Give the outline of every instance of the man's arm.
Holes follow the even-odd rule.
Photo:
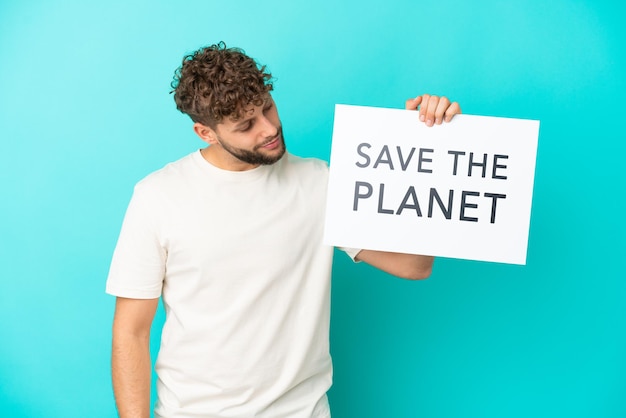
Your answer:
[[[367,263],[388,273],[402,278],[414,280],[424,279],[430,276],[435,257],[429,256],[417,255],[367,250],[362,250],[357,254],[356,259]],[[450,122],[455,115],[461,113],[461,108],[457,102],[451,102],[445,97],[425,94],[406,101],[405,106],[406,110],[419,110],[419,119],[428,126],[439,125],[444,122]]]
[[[425,279],[429,277],[431,273],[434,261],[434,257],[428,256],[388,252],[369,250],[361,250],[356,257],[356,261],[362,261],[388,273],[401,278],[413,280]]]
[[[149,349],[150,329],[158,304],[158,299],[130,299],[118,297],[116,303],[113,327],[112,360],[112,374],[114,394],[118,411],[120,418],[148,418],[150,413],[151,362]]]

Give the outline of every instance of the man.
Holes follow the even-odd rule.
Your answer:
[[[330,417],[326,393],[331,384],[332,367],[329,352],[329,291],[333,249],[322,244],[327,177],[327,167],[323,161],[299,158],[286,152],[282,127],[272,95],[271,75],[239,49],[229,49],[222,43],[201,49],[184,58],[173,83],[177,108],[191,117],[195,133],[209,146],[164,167],[138,183],[128,208],[107,281],[107,292],[117,296],[113,329],[112,372],[117,407],[121,418],[149,417],[150,379],[149,335],[158,300],[162,296],[167,315],[156,365],[158,388],[157,417],[291,417]],[[343,248],[355,261],[364,261],[394,275],[410,279],[421,279],[430,275],[433,257]],[[430,126],[451,120],[460,110],[459,105],[441,97],[425,95],[406,101],[406,109],[419,110],[420,120]]]

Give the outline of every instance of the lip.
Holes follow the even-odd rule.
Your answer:
[[[268,143],[262,146],[262,148],[269,149],[275,149],[279,145],[281,138],[281,137],[279,134],[275,139]]]

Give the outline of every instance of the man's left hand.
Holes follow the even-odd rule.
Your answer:
[[[443,122],[450,122],[454,116],[454,115],[462,113],[460,106],[457,102],[451,102],[447,97],[424,94],[407,100],[404,107],[408,110],[418,110],[419,106],[419,119],[428,126],[439,125]]]

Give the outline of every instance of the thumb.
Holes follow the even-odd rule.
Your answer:
[[[418,106],[421,104],[422,100],[422,96],[417,96],[417,97],[409,99],[405,102],[405,109],[408,110],[417,110]]]

